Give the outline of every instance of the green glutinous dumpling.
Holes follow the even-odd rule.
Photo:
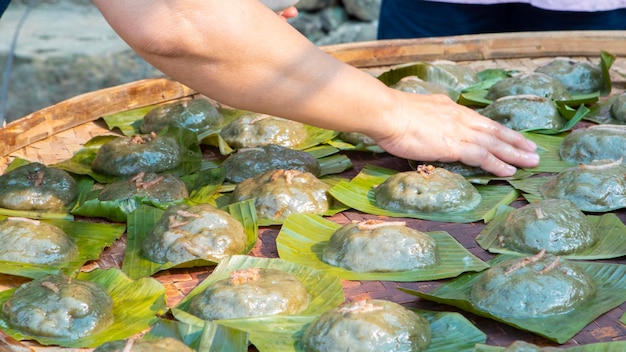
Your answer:
[[[592,277],[582,268],[575,263],[542,251],[533,256],[510,259],[494,266],[482,273],[472,286],[470,298],[473,305],[482,310],[498,316],[507,316],[519,318],[528,318],[543,317],[561,314],[572,311],[591,298],[596,295],[596,285]]]
[[[559,80],[568,91],[572,94],[588,94],[597,92],[601,90],[604,83],[602,72],[599,65],[584,61],[580,61],[564,58],[557,58],[552,61],[535,69],[535,72],[546,74]]]
[[[177,168],[182,163],[183,157],[180,146],[174,138],[167,136],[159,136],[154,132],[150,134],[137,135],[130,137],[122,137],[116,138],[102,145],[98,150],[92,164],[92,170],[105,175],[131,177],[142,172],[148,172],[159,173]]]
[[[249,113],[243,115],[226,125],[220,132],[221,137],[234,149],[256,147],[269,144],[274,144],[290,148],[294,148],[304,142],[308,137],[308,133],[305,125],[299,122],[285,119],[268,115],[253,113]]]
[[[591,211],[600,212],[618,209],[626,207],[626,165],[620,159],[616,161],[599,160],[588,164],[581,164],[577,167],[565,170],[551,178],[540,187],[541,196],[548,199],[566,199],[571,201],[583,211]]]
[[[423,212],[456,212],[474,209],[481,201],[482,197],[475,187],[461,175],[453,173],[445,169],[435,167],[431,165],[420,165],[416,171],[401,172],[391,176],[374,189],[376,203],[382,208],[390,210],[406,212],[416,211]]]
[[[241,254],[246,248],[246,234],[242,224],[228,213],[218,209],[208,204],[189,205],[185,204],[177,204],[169,207],[155,225],[142,244],[142,253],[153,262],[162,263],[168,262],[177,264],[198,259],[202,259],[214,262],[218,262],[228,255]]]
[[[0,222],[0,240],[3,244],[0,248],[0,260],[6,261],[37,264],[52,265],[56,265],[69,262],[78,255],[78,248],[74,241],[60,228],[54,225],[45,222],[24,218],[10,217]]]
[[[396,303],[390,301],[374,299],[370,299],[345,304],[322,314],[305,329],[300,342],[304,352],[344,352],[351,351],[358,346],[358,351],[365,352],[391,351],[398,352],[419,352],[427,349],[431,341],[431,330],[429,322],[422,316]]]
[[[568,200],[556,199],[548,199],[532,203],[514,210],[508,215],[499,232],[499,239],[500,245],[518,251],[533,254],[543,249],[552,254],[561,255],[581,252],[595,244],[599,238],[595,227],[591,225],[587,217],[575,204]]]
[[[519,95],[534,95],[559,101],[564,100],[571,100],[571,95],[560,81],[546,74],[535,72],[527,72],[503,79],[494,84],[488,91],[486,98],[491,100],[495,100],[504,96]]]
[[[47,211],[66,210],[76,199],[78,195],[78,187],[76,182],[70,174],[61,169],[46,166],[40,163],[34,162],[16,168],[0,176],[0,207],[3,208],[17,210],[42,210]]]
[[[236,186],[232,194],[231,202],[238,202],[253,198],[256,210],[260,217],[270,219],[285,219],[288,215],[296,213],[323,214],[329,210],[332,203],[332,198],[329,194],[330,186],[319,179],[314,175],[308,172],[302,172],[295,170],[275,170],[244,180]]]
[[[130,199],[136,197],[145,198],[157,203],[165,203],[187,198],[189,194],[184,182],[179,178],[170,174],[161,174],[141,172],[131,178],[114,182],[105,186],[98,195],[99,201],[110,201]]]
[[[232,271],[229,277],[216,282],[191,299],[188,312],[205,320],[231,319],[275,315],[295,315],[305,310],[310,302],[310,297],[304,285],[293,275],[282,270],[265,268],[250,268]]]
[[[622,125],[602,124],[574,130],[564,138],[559,150],[560,155],[563,160],[579,164],[589,164],[597,160],[615,160],[626,158],[626,126]]]
[[[340,267],[357,272],[383,272],[406,271],[435,265],[438,259],[436,242],[432,237],[420,231],[407,227],[405,222],[386,222],[378,220],[367,220],[360,222],[354,222],[343,226],[333,233],[325,247],[322,254],[322,260],[331,265]]]
[[[479,113],[510,128],[519,131],[531,129],[560,129],[568,122],[558,111],[555,105],[551,99],[534,95],[512,95],[499,98],[482,110]]]
[[[235,183],[239,183],[246,179],[257,176],[271,170],[295,170],[303,172],[309,172],[316,176],[320,174],[320,165],[317,159],[307,152],[293,149],[273,144],[263,146],[239,149],[236,153],[231,154],[222,165],[226,171],[226,179],[231,182]]]
[[[186,100],[160,105],[149,111],[143,118],[140,127],[141,133],[146,134],[153,132],[158,132],[168,126],[174,126],[184,128],[196,133],[205,131],[218,129],[223,122],[223,117],[217,108],[207,100],[203,99],[194,99],[192,100]]]
[[[99,284],[62,275],[49,275],[21,285],[2,306],[2,313],[11,327],[25,334],[34,336],[77,339],[85,337],[106,329],[114,320],[112,299],[107,290]]]

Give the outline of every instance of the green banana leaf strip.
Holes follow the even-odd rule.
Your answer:
[[[122,237],[125,231],[125,226],[118,224],[111,224],[84,222],[65,220],[43,219],[42,221],[57,226],[67,234],[74,242],[78,248],[78,254],[70,261],[65,263],[54,265],[36,265],[25,263],[16,262],[0,261],[0,273],[31,278],[35,279],[52,273],[59,272],[68,275],[72,275],[79,271],[84,264],[89,261],[98,259],[105,248],[110,246],[114,241]],[[5,220],[5,216],[0,215],[0,221]]]
[[[352,162],[347,156],[343,155],[335,155],[317,159],[320,164],[320,172],[319,177],[325,176],[327,175],[338,174],[353,168]]]
[[[205,260],[196,260],[184,263],[177,264],[169,263],[156,263],[145,257],[142,253],[142,246],[143,242],[162,215],[164,211],[160,209],[144,205],[128,216],[127,244],[122,265],[122,270],[131,278],[137,278],[146,277],[163,270],[176,267],[214,266],[216,263]],[[244,227],[247,236],[246,247],[243,254],[251,252],[255,245],[258,237],[258,228],[256,216],[256,211],[251,200],[228,205],[224,210],[241,222]]]
[[[230,328],[211,322],[206,321],[201,325],[194,325],[172,320],[160,319],[158,321],[143,338],[149,340],[157,340],[162,338],[169,337],[177,339],[196,351],[217,352],[247,352],[249,344],[248,338],[246,333],[242,331]]]
[[[435,83],[441,86],[447,91],[448,95],[452,100],[457,101],[460,95],[460,91],[458,79],[455,76],[444,69],[430,63],[424,62],[416,62],[398,66],[378,76],[379,80],[388,86],[391,86],[399,82],[402,78],[410,76],[416,76],[424,81]]]
[[[408,289],[400,288],[404,292],[439,303],[454,306],[474,314],[492,319],[517,328],[534,333],[561,344],[566,342],[599,316],[620,305],[626,301],[626,265],[602,263],[578,262],[578,264],[588,272],[596,283],[597,291],[595,296],[576,309],[566,313],[547,317],[533,318],[521,318],[497,316],[477,308],[470,302],[470,294],[472,286],[482,273],[469,273],[445,283],[428,293],[421,292]],[[519,256],[500,255],[489,262],[491,266],[501,262]]]
[[[533,132],[538,134],[557,135],[570,130],[579,122],[583,119],[586,114],[591,110],[582,104],[576,111],[566,105],[557,104],[558,110],[564,117],[568,118],[568,122],[560,129],[546,129],[542,128],[534,129],[527,129],[522,132]]]
[[[610,342],[602,342],[589,344],[585,345],[566,347],[562,347],[558,349],[558,351],[569,352],[621,352],[626,350],[626,341],[614,341]],[[474,351],[477,352],[501,352],[505,351],[506,347],[483,345],[485,344],[477,344]]]
[[[551,178],[548,176],[538,176],[521,180],[509,180],[508,182],[514,187],[522,192],[527,193],[523,195],[525,196],[528,194],[532,195],[537,196],[541,199],[540,187]]]
[[[492,100],[485,98],[489,90],[494,84],[503,79],[510,77],[515,71],[495,68],[497,69],[487,69],[477,72],[480,82],[463,90],[459,99],[458,103],[465,106],[484,107],[492,103]]]
[[[613,95],[598,103],[591,106],[590,108],[590,112],[586,115],[584,119],[588,121],[594,122],[600,124],[616,124],[621,125],[626,124],[626,122],[621,120],[615,119],[610,112],[611,106],[620,95]]]
[[[74,220],[74,218],[71,214],[63,213],[51,213],[39,211],[28,211],[16,210],[0,208],[0,215],[8,216],[13,217],[21,217],[33,219],[47,219],[70,220]]]
[[[188,313],[190,302],[193,297],[207,288],[217,281],[228,278],[231,272],[238,270],[252,268],[267,268],[281,270],[294,275],[305,287],[311,299],[310,304],[299,316],[317,316],[328,310],[337,306],[346,300],[340,280],[333,276],[306,266],[301,265],[280,259],[266,258],[239,255],[226,258],[219,263],[211,275],[190,292],[172,311],[173,315],[181,322],[198,325],[202,324],[203,320]],[[251,334],[257,332],[258,322],[261,318],[268,324],[279,324],[286,316],[269,316],[222,320],[217,320],[216,323],[235,329],[247,332]]]
[[[8,335],[18,340],[34,340],[43,345],[54,345],[63,347],[84,348],[93,348],[110,341],[125,339],[147,329],[156,322],[156,316],[164,313],[166,308],[165,297],[165,289],[157,280],[150,278],[145,278],[135,281],[130,279],[117,269],[98,269],[88,273],[78,273],[76,279],[98,283],[108,291],[113,300],[113,310],[114,320],[112,324],[103,330],[79,339],[75,339],[29,336],[12,329],[4,316],[0,314],[0,328]],[[0,304],[4,304],[12,295],[15,289],[0,292]]]
[[[367,145],[363,143],[360,143],[356,145],[347,142],[338,137],[337,138],[327,141],[329,145],[345,151],[360,151],[377,153],[381,153],[385,152],[380,146],[376,145]]]
[[[150,111],[156,107],[156,104],[144,107],[126,111],[115,114],[104,116],[103,119],[109,130],[119,129],[122,134],[126,136],[131,136],[141,133],[140,127],[143,117]]]
[[[603,84],[601,89],[600,94],[604,96],[609,95],[612,89],[612,85],[610,73],[610,69],[616,60],[616,56],[613,54],[603,50],[600,53],[600,67],[602,72]]]
[[[486,335],[475,327],[472,323],[458,313],[442,312],[434,312],[423,310],[413,310],[429,321],[432,335],[431,344],[423,351],[428,352],[472,352],[475,344],[486,342]],[[251,343],[261,352],[283,351],[288,352],[304,352],[300,342],[302,334],[308,325],[314,321],[315,316],[297,316],[293,317],[281,317],[277,319],[262,317],[255,321],[251,321],[246,330],[249,334]],[[227,326],[239,325],[234,321],[219,321],[219,324]]]
[[[462,93],[461,94],[457,103],[464,106],[472,107],[476,107],[480,108],[485,107],[493,103],[493,100],[487,99],[486,96],[488,92],[488,89],[470,89],[472,90],[467,90]]]
[[[11,162],[6,168],[4,173],[7,173],[21,166],[23,166],[31,163],[30,161],[25,159],[20,158],[16,158],[11,161]]]
[[[65,160],[53,165],[72,173],[80,175],[88,175],[100,183],[111,183],[123,178],[108,175],[104,175],[93,171],[91,167],[93,161],[99,148],[104,144],[116,138],[122,138],[118,136],[109,135],[107,136],[97,136],[86,142],[81,149],[74,154],[70,159]],[[176,127],[166,127],[158,134],[162,136],[170,136],[176,139],[181,149],[183,157],[183,161],[181,165],[175,169],[166,171],[177,176],[187,175],[196,172],[200,169],[202,158],[202,152],[196,138],[194,133],[188,130]]]
[[[467,223],[484,220],[489,221],[499,205],[512,203],[517,197],[518,193],[514,188],[507,186],[475,186],[482,197],[481,203],[474,210],[452,213],[400,212],[383,209],[376,205],[373,188],[383,182],[397,171],[367,164],[351,182],[341,182],[330,190],[331,195],[347,206],[369,214],[394,217],[414,218],[434,221]]]
[[[333,233],[341,227],[341,225],[318,216],[309,214],[294,214],[289,216],[283,225],[276,240],[278,253],[280,258],[325,272],[346,280],[372,280],[408,282],[424,281],[455,277],[467,271],[481,271],[488,268],[487,264],[472,254],[446,232],[441,231],[426,233],[436,241],[439,257],[437,265],[408,271],[396,272],[355,272],[339,267],[333,266],[322,261],[322,252]]]
[[[599,216],[593,215],[587,215],[588,220],[596,230],[600,238],[597,243],[583,251],[565,255],[560,256],[569,259],[592,260],[616,258],[622,256],[626,256],[626,242],[623,241],[623,236],[626,232],[626,225],[614,214],[610,213]],[[507,248],[500,245],[498,238],[500,229],[504,226],[505,220],[514,208],[506,206],[501,206],[498,210],[494,218],[483,230],[476,238],[476,242],[484,249],[494,253],[499,253],[515,255],[531,255],[536,253],[521,253]]]
[[[549,172],[560,172],[566,169],[576,166],[576,164],[562,160],[559,153],[560,147],[567,133],[564,133],[556,135],[549,135],[534,133],[522,133],[526,138],[536,143],[538,147],[537,151],[540,157],[540,162],[538,166],[531,168],[525,168],[525,170],[536,173]]]

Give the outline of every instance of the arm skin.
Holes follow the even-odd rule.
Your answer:
[[[383,149],[399,157],[423,161],[459,161],[472,166],[478,166],[498,176],[512,175],[515,171],[513,165],[532,168],[539,160],[535,145],[517,133],[441,95],[421,95],[401,92],[387,87],[371,76],[324,53],[285,21],[256,0],[93,0],[113,29],[141,56],[169,76],[205,95],[233,107],[282,117],[333,130],[361,132],[373,138]]]

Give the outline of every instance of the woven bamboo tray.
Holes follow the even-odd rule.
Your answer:
[[[408,40],[395,40],[345,44],[323,47],[328,53],[341,60],[374,74],[379,73],[394,65],[415,61],[450,60],[478,69],[495,68],[533,69],[557,57],[565,57],[598,62],[601,49],[610,52],[618,57],[611,71],[614,95],[626,89],[626,31],[582,31],[568,32],[508,33]],[[0,128],[0,174],[17,157],[49,164],[70,158],[85,142],[95,136],[116,133],[107,129],[99,117],[195,95],[192,89],[167,78],[153,78],[83,94],[35,112]],[[460,312],[454,308],[425,301],[396,289],[402,287],[427,291],[440,285],[437,281],[415,283],[342,281],[347,299],[379,298],[391,300],[413,308]],[[564,345],[569,346],[626,339],[626,328],[618,321],[626,309],[625,304],[598,318]],[[404,218],[410,227],[425,231],[447,231],[471,252],[483,260],[489,260],[493,256],[478,246],[474,239],[484,227],[484,223],[457,224]],[[190,291],[211,273],[211,267],[176,269],[158,273],[154,277],[166,286],[168,307],[174,306]],[[487,344],[505,346],[518,339],[544,345],[555,345],[540,337],[485,318],[462,313],[488,336]],[[347,152],[355,167],[342,175],[353,178],[365,164],[373,164],[401,171],[410,169],[406,161],[387,154],[375,154],[360,152]],[[121,267],[126,240],[122,238],[105,250],[99,260],[87,264],[85,269]],[[259,240],[251,255],[272,258],[278,257],[275,240],[280,228],[274,226],[259,229]],[[347,211],[329,218],[341,224],[376,217],[355,211]],[[12,276],[0,275],[0,290],[17,286],[28,280]],[[23,343],[34,351],[69,350]],[[626,210],[615,211],[621,221],[626,222]],[[207,158],[220,158],[219,153],[207,149]],[[606,262],[626,264],[623,258]],[[0,351],[4,351],[3,338],[0,331]],[[521,199],[512,205],[526,204]]]

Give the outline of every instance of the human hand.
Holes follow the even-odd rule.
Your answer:
[[[408,93],[397,91],[397,110],[388,116],[386,127],[380,130],[380,135],[370,135],[383,149],[392,154],[412,160],[449,162],[458,161],[471,166],[479,167],[498,176],[512,176],[516,170],[515,165],[522,167],[533,167],[539,163],[539,157],[536,153],[536,145],[523,137],[520,133],[512,130],[499,123],[481,115],[470,109],[460,105],[443,95],[428,95]]]

